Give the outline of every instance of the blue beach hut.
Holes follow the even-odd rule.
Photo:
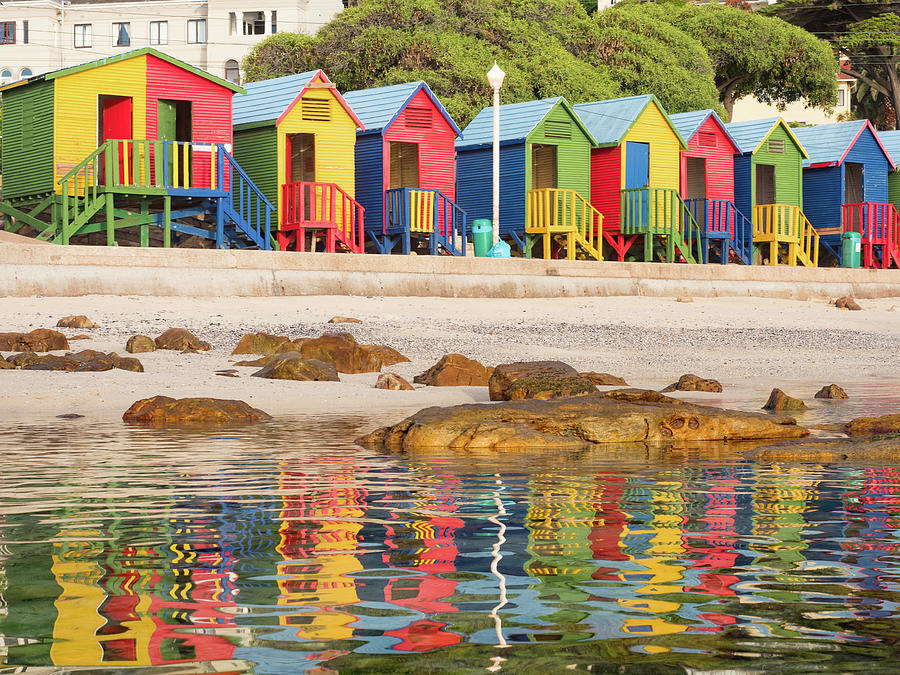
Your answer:
[[[888,181],[888,201],[892,203],[895,208],[900,212],[900,130],[878,132],[878,137],[883,146],[889,154],[895,165],[895,169],[889,174]]]

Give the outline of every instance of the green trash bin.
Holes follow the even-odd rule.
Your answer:
[[[861,265],[861,234],[858,232],[843,232],[841,239],[841,266],[849,268],[859,268]]]
[[[480,257],[486,257],[493,244],[492,220],[488,219],[475,219],[472,224],[472,233],[474,252],[475,256]]]

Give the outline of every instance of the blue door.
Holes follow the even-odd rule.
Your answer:
[[[625,189],[646,188],[649,184],[649,143],[633,142],[628,141],[625,147]],[[632,195],[629,200],[629,209],[635,218],[640,218],[639,222],[634,224],[640,227],[646,227],[648,219],[648,192],[644,190],[637,195]]]

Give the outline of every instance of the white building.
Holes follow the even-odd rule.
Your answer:
[[[237,82],[240,62],[253,45],[278,31],[314,34],[344,8],[341,0],[263,0],[263,7],[248,9],[249,3],[221,0],[4,0],[0,5],[0,83],[85,62],[142,47],[151,46],[221,77]]]
[[[786,104],[783,110],[779,110],[778,105],[765,103],[751,96],[744,97],[735,102],[730,121],[737,122],[780,116],[784,118],[789,124],[796,123],[807,125],[828,123],[840,121],[850,118],[852,113],[851,106],[851,93],[856,84],[856,79],[842,72],[837,75],[837,98],[831,110],[808,106],[806,99]]]

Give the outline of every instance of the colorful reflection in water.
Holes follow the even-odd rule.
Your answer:
[[[180,665],[176,672],[294,673],[321,668],[342,672],[431,669],[508,671],[654,667],[843,672],[893,670],[897,639],[900,502],[900,469],[888,467],[750,464],[740,460],[692,461],[611,461],[603,456],[386,457],[338,441],[298,442],[296,427],[268,426],[262,439],[246,431],[227,436],[108,429],[101,441],[73,442],[64,452],[41,445],[42,430],[15,435],[0,482],[0,666],[84,666],[96,669]]]

